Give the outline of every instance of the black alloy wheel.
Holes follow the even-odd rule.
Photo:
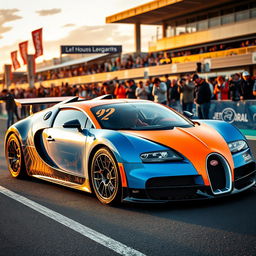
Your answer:
[[[15,134],[11,134],[7,140],[5,152],[8,166],[8,168],[13,178],[23,178],[27,176],[24,160],[23,154],[20,141],[19,140]]]
[[[112,153],[106,148],[100,148],[95,154],[92,160],[91,171],[91,182],[95,193],[98,199],[104,204],[111,204],[111,205],[120,203],[121,199],[121,184],[118,166]]]

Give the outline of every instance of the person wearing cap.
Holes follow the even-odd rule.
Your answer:
[[[195,85],[191,78],[190,74],[187,74],[185,78],[180,79],[179,84],[179,90],[181,94],[182,106],[182,110],[184,111],[188,111],[192,113],[193,109],[194,101],[194,91]]]
[[[198,118],[201,119],[209,119],[209,114],[211,97],[212,95],[209,84],[203,79],[196,74],[193,75],[193,80],[195,84],[195,103],[197,104],[197,108]]]
[[[253,90],[254,85],[254,81],[251,78],[250,74],[246,71],[245,70],[242,74],[242,79],[243,77],[241,85],[242,95],[244,100],[249,100],[254,99]]]
[[[160,78],[155,78],[153,82],[153,87],[152,94],[154,97],[154,102],[160,103],[166,105],[167,103],[167,88],[166,84],[159,79]]]
[[[236,73],[232,75],[232,78],[230,82],[229,83],[229,89],[230,97],[232,101],[240,101],[238,100],[243,99],[242,92],[242,81],[239,73]]]

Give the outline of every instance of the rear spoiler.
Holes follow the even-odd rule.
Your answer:
[[[15,99],[15,102],[17,106],[29,106],[29,114],[31,115],[33,112],[33,105],[39,105],[50,104],[54,104],[58,103],[63,104],[71,102],[78,101],[80,97],[76,96],[68,96],[66,97],[51,97],[33,98],[19,99]]]
[[[54,104],[59,103],[64,104],[72,102],[87,100],[83,98],[78,96],[65,96],[63,97],[51,97],[33,98],[19,99],[15,99],[16,105],[21,106],[30,105],[49,104]],[[94,101],[96,100],[111,99],[114,97],[110,94],[106,94],[92,99],[90,99]]]
[[[59,103],[61,102],[65,104],[66,103],[74,101],[77,101],[79,97],[78,96],[74,97],[72,96],[69,96],[65,97],[51,97],[33,98],[19,99],[15,99],[15,102],[17,106],[23,106],[45,104],[54,104]]]
[[[33,113],[32,109],[33,105],[55,104],[58,103],[62,105],[63,104],[73,102],[87,100],[83,98],[78,96],[66,96],[64,97],[51,97],[33,98],[19,99],[15,99],[15,102],[17,106],[30,106],[30,110],[29,111],[31,115]],[[107,94],[95,98],[91,100],[95,100],[112,99],[113,97],[113,96],[109,94]]]

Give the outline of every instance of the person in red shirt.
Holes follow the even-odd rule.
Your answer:
[[[226,82],[224,77],[222,76],[218,76],[217,79],[217,84],[215,86],[214,90],[214,94],[217,100],[228,100],[228,96],[229,88],[228,82]]]
[[[121,98],[126,98],[126,90],[125,83],[123,82],[119,83],[121,82],[117,82],[116,85],[115,89],[114,94],[116,97],[116,98],[120,99]]]

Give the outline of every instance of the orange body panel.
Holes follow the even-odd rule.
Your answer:
[[[206,159],[209,154],[213,152],[219,153],[225,157],[229,164],[232,171],[232,180],[234,180],[234,173],[233,175],[234,166],[233,159],[227,144],[220,134],[216,132],[212,127],[202,124],[195,127],[187,128],[175,128],[172,130],[150,131],[126,131],[126,133],[132,134],[161,144],[171,148],[177,151],[186,157],[193,164],[195,168],[198,172],[203,178],[205,185],[210,185],[206,169]]]

